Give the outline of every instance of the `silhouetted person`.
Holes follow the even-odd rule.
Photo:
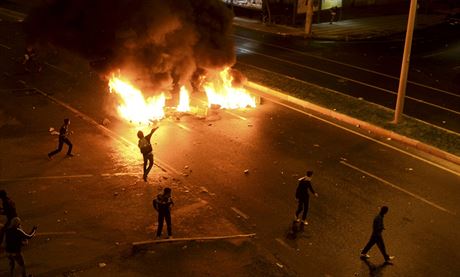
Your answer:
[[[9,261],[10,272],[11,276],[15,276],[14,274],[15,264],[17,263],[21,268],[21,273],[23,277],[26,277],[26,270],[24,260],[22,253],[22,247],[25,241],[33,237],[38,226],[34,226],[29,234],[22,230],[21,226],[21,222],[19,217],[14,217],[11,221],[5,233],[5,251]]]
[[[64,123],[60,129],[59,133],[59,137],[58,148],[52,152],[48,153],[48,157],[50,160],[53,156],[61,151],[64,143],[68,145],[68,149],[67,154],[68,157],[73,157],[72,150],[73,145],[69,139],[70,131],[69,132],[70,119],[66,118],[65,120],[64,118]]]
[[[0,198],[2,202],[2,205],[1,214],[6,216],[6,221],[4,225],[0,230],[0,245],[3,241],[4,233],[6,229],[9,225],[12,219],[18,216],[17,213],[15,204],[13,200],[8,197],[6,191],[4,190],[0,190]]]
[[[313,171],[307,171],[307,175],[303,177],[298,180],[299,181],[298,186],[296,192],[296,198],[298,201],[298,207],[296,211],[295,219],[296,223],[300,221],[299,216],[303,209],[302,220],[303,224],[306,225],[309,223],[306,220],[307,215],[309,206],[309,191],[315,195],[315,197],[318,197],[318,195],[314,190],[311,183],[311,179],[313,174]]]
[[[158,127],[154,127],[148,135],[144,136],[143,132],[142,131],[138,131],[137,135],[139,139],[138,144],[138,146],[143,156],[143,179],[146,183],[147,182],[147,178],[150,171],[153,166],[154,162],[153,149],[150,141],[151,139],[152,134],[158,129]]]
[[[337,7],[333,7],[329,10],[330,12],[330,24],[332,24],[335,20],[337,13]]]
[[[35,48],[31,46],[28,46],[24,55],[24,58],[23,63],[25,71],[30,72],[35,69],[37,72],[41,72],[42,70],[42,68],[40,64],[37,59],[37,54]]]
[[[384,216],[388,211],[390,209],[386,206],[382,206],[379,213],[374,219],[373,224],[373,228],[371,236],[368,242],[361,252],[360,258],[367,259],[371,257],[367,253],[376,243],[384,258],[387,263],[394,259],[394,256],[390,256],[387,254],[382,235],[383,230],[385,229],[383,220]]]
[[[174,205],[171,195],[171,189],[167,187],[166,189],[165,187],[163,193],[158,194],[156,198],[153,201],[153,205],[155,209],[158,213],[158,227],[156,236],[158,240],[161,237],[163,225],[163,222],[166,221],[167,226],[168,238],[171,238],[172,234],[171,219],[171,215],[170,210],[172,205]]]

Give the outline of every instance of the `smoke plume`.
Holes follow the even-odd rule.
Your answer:
[[[150,84],[152,91],[169,90],[174,85],[190,85],[199,74],[196,73],[233,65],[235,61],[234,44],[231,36],[233,15],[220,0],[47,0],[29,14],[25,22],[29,43],[52,44],[72,51],[87,59],[100,74],[107,75],[115,70],[120,69],[123,75],[128,74],[133,79],[141,80]]]

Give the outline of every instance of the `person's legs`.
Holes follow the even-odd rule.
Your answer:
[[[302,201],[298,201],[298,207],[296,211],[296,219],[298,219],[300,214],[302,211],[304,206],[304,202]]]
[[[308,200],[304,202],[304,206],[303,211],[302,220],[305,221],[307,216],[309,205],[309,200],[307,199]]]
[[[10,269],[10,276],[14,277],[15,261],[14,256],[10,254],[8,254],[9,265]]]
[[[150,154],[150,156],[149,154],[147,158],[148,162],[148,166],[145,171],[145,177],[147,177],[149,173],[153,166],[153,154]]]
[[[146,176],[147,178],[146,171],[147,165],[148,159],[149,158],[145,155],[143,155],[143,178],[145,182],[146,180]]]
[[[62,141],[68,145],[68,148],[67,155],[71,155],[72,150],[73,146],[71,142],[68,138],[64,138],[66,139],[62,139],[64,140]]]
[[[169,211],[165,213],[165,218],[167,226],[167,230],[169,238],[171,235],[172,237],[172,230],[171,219],[171,215]]]
[[[23,277],[27,277],[25,266],[25,264],[24,259],[21,253],[15,255],[15,259],[18,264],[21,268],[21,272]]]
[[[371,236],[371,237],[366,245],[361,252],[362,255],[368,254],[367,253],[372,247],[376,242],[376,240],[375,236]]]
[[[161,237],[163,225],[164,217],[164,212],[161,211],[161,208],[159,211],[158,218],[158,222],[157,237]]]
[[[376,243],[385,260],[385,261],[389,260],[389,255],[387,254],[383,239],[383,238],[384,237],[380,236],[376,239]]]
[[[58,148],[55,150],[49,153],[48,152],[48,157],[50,157],[50,158],[54,155],[58,153],[62,150],[63,146],[63,142],[64,143],[62,139],[59,139]]]

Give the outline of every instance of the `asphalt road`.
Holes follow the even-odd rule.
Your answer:
[[[202,225],[220,232],[257,233],[257,254],[272,257],[282,265],[285,275],[312,276],[456,276],[460,273],[458,248],[460,176],[459,169],[428,161],[380,138],[371,138],[364,134],[338,126],[301,110],[295,110],[280,103],[266,101],[254,110],[222,111],[218,120],[204,120],[189,116],[164,120],[154,138],[157,161],[170,175],[185,177],[187,181],[174,186],[177,196],[186,199],[187,191],[208,191],[207,201],[215,212],[205,210],[195,215],[194,221],[206,217]],[[129,235],[123,234],[125,241],[149,237],[151,233],[145,218],[131,212],[148,210],[150,195],[159,188],[161,178],[152,177],[151,187],[143,187],[140,177],[138,154],[129,144],[136,142],[135,134],[138,127],[116,119],[106,84],[91,72],[85,62],[68,53],[44,55],[46,66],[41,74],[24,74],[18,60],[24,47],[20,24],[2,21],[0,25],[2,36],[0,51],[2,81],[0,82],[2,123],[0,128],[1,180],[23,206],[38,192],[43,192],[39,206],[23,207],[25,219],[50,227],[56,225],[55,214],[64,215],[66,210],[77,211],[81,203],[89,204],[84,213],[77,213],[71,220],[75,223],[84,222],[85,237],[66,239],[74,252],[87,254],[94,250],[101,258],[113,253],[113,233],[103,234],[112,223],[112,229],[131,229]],[[294,241],[286,237],[295,209],[294,194],[297,180],[308,168],[315,171],[313,184],[320,197],[312,199],[308,227]],[[397,257],[393,266],[382,266],[383,259],[375,248],[371,252],[372,257],[369,264],[359,260],[359,252],[368,239],[372,220],[381,205],[390,206],[384,234],[389,252]],[[48,133],[49,126],[57,127],[65,116],[72,117],[76,158],[46,161],[46,153],[56,145]],[[51,246],[43,243],[33,249],[28,261],[38,267],[48,265],[49,275],[60,275],[64,269],[39,255]],[[113,190],[120,190],[130,184],[124,200],[111,201]],[[184,220],[178,224],[178,236],[188,235],[187,225],[195,224]],[[106,131],[97,126],[105,118],[110,118],[112,122]],[[240,275],[268,275],[248,269]],[[133,204],[134,208],[117,210],[116,203],[125,207]],[[85,181],[88,175],[100,177],[91,182]],[[54,176],[58,176],[66,182],[53,181]],[[157,167],[153,174],[164,174]],[[112,178],[110,182],[104,179],[105,173]],[[77,193],[78,189],[83,189],[85,197]],[[64,253],[46,252],[57,256]]]
[[[289,37],[281,37],[236,27],[235,38],[239,63],[248,64],[272,72],[325,87],[393,109],[395,108],[404,42],[403,38],[397,36],[378,40],[354,42],[337,42],[307,41],[301,38]],[[414,36],[405,102],[404,113],[443,128],[460,133],[460,86],[458,81],[460,72],[460,45],[459,36],[460,28],[446,24],[417,32]]]

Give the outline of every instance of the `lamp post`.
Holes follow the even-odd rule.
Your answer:
[[[405,94],[406,90],[407,80],[409,65],[411,48],[416,14],[417,4],[417,0],[411,0],[408,19],[404,49],[401,69],[400,76],[395,113],[393,123],[398,124],[403,111]]]
[[[306,8],[306,15],[305,32],[307,36],[310,36],[311,34],[312,25],[313,9],[313,0],[308,0]]]

